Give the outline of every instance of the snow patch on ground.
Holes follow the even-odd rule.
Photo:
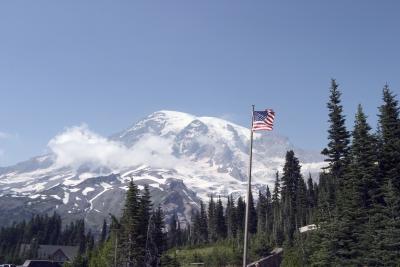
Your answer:
[[[69,193],[68,192],[64,192],[64,196],[63,201],[64,205],[68,204],[69,200]]]
[[[87,187],[82,191],[82,195],[87,196],[88,193],[95,190],[95,189],[91,187]]]
[[[164,189],[159,186],[161,185],[157,183],[153,183],[148,185],[154,188],[156,188],[162,191],[164,191]]]
[[[62,200],[61,199],[58,195],[52,195],[50,196],[58,200]]]
[[[113,187],[110,184],[103,182],[102,181],[101,186],[105,189],[91,199],[90,201],[89,199],[90,205],[90,209],[88,210],[92,210],[93,208],[93,201],[105,192],[109,190],[109,189]]]
[[[69,190],[71,191],[70,192],[74,193],[79,191],[81,189],[79,188],[73,188]]]

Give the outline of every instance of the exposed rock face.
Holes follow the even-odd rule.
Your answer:
[[[198,208],[200,199],[206,201],[210,194],[225,196],[231,194],[235,196],[243,195],[246,189],[248,157],[249,129],[221,119],[209,117],[200,117],[173,111],[159,111],[138,122],[129,128],[108,138],[101,139],[101,143],[117,146],[117,152],[99,162],[86,157],[77,163],[60,165],[61,151],[54,149],[47,155],[36,157],[10,167],[0,168],[0,225],[6,225],[12,222],[30,218],[35,213],[50,213],[57,211],[65,220],[72,220],[84,217],[88,225],[95,229],[101,226],[103,219],[109,217],[109,213],[120,216],[128,183],[132,179],[141,189],[145,183],[149,185],[155,207],[160,204],[166,212],[168,219],[176,212],[182,223],[188,222],[194,210]],[[312,172],[315,179],[324,161],[319,154],[295,148],[287,139],[270,132],[261,134],[255,133],[253,172],[254,190],[263,189],[268,185],[272,188],[276,171],[282,168],[286,151],[292,148],[300,159],[304,173]],[[104,148],[105,153],[109,150],[109,146]],[[119,155],[123,164],[119,164]],[[129,161],[130,156],[136,160]],[[89,137],[87,143],[92,141]]]

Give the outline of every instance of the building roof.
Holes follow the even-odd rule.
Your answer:
[[[39,247],[38,251],[39,257],[44,257],[39,255],[44,255],[46,260],[50,255],[50,257],[56,253],[59,249],[69,260],[72,260],[77,256],[79,251],[79,247],[77,246],[72,246],[52,245],[39,245]],[[20,256],[24,255],[24,253],[28,252],[30,249],[30,244],[21,244],[20,252]]]
[[[50,245],[39,245],[39,254],[41,254],[52,255],[59,250],[61,250],[69,260],[73,260],[78,254],[79,250],[79,247],[77,246],[70,246]]]

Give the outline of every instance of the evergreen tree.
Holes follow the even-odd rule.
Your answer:
[[[298,194],[299,182],[302,178],[300,170],[299,160],[295,156],[293,151],[288,151],[286,154],[285,163],[283,168],[282,185],[282,203],[283,223],[285,235],[286,240],[290,243],[292,242],[294,233],[298,227],[299,223],[297,220],[297,198]]]
[[[184,231],[182,230],[181,225],[178,217],[177,220],[177,234],[176,241],[177,239],[176,243],[178,247],[183,245],[184,243],[184,233],[183,233]]]
[[[75,238],[74,239],[76,240],[75,243],[79,244],[79,252],[80,254],[84,254],[86,252],[86,248],[87,242],[85,234],[85,226],[84,221],[83,219],[77,221],[75,226],[74,233]]]
[[[268,234],[268,236],[271,236],[272,231],[273,227],[273,222],[274,220],[273,215],[274,217],[273,211],[272,196],[269,188],[267,185],[266,193],[265,202],[266,200],[265,206],[266,204],[265,221],[265,228]]]
[[[314,219],[314,209],[316,208],[317,204],[317,195],[314,188],[316,188],[317,186],[314,187],[314,185],[310,172],[307,182],[307,205],[308,209],[307,214],[307,224],[310,224]]]
[[[86,254],[88,255],[94,248],[95,244],[94,237],[90,229],[86,235]]]
[[[337,250],[336,254],[337,262],[343,266],[363,265],[370,253],[369,247],[372,240],[371,232],[366,232],[367,224],[371,221],[370,214],[370,210],[372,206],[373,196],[377,185],[375,180],[378,174],[376,165],[377,161],[375,153],[376,149],[374,137],[369,133],[370,128],[366,121],[366,117],[359,104],[356,116],[354,129],[352,133],[353,139],[351,144],[348,171],[344,176],[340,194],[343,198],[338,204],[339,218],[335,232],[337,241]]]
[[[399,109],[398,102],[386,84],[383,90],[383,104],[380,108],[379,120],[381,137],[381,157],[379,162],[381,174],[384,178],[386,182],[389,179],[397,192],[400,192],[400,128]]]
[[[196,212],[192,214],[191,218],[191,222],[189,242],[190,245],[193,245],[201,243],[201,238],[200,213],[198,212]]]
[[[379,178],[378,183],[382,184],[382,190],[378,191],[376,198],[378,203],[382,203],[385,207],[382,213],[377,212],[374,218],[375,226],[375,241],[377,244],[375,251],[379,261],[388,266],[393,266],[399,262],[399,252],[400,236],[399,232],[400,226],[400,150],[400,129],[399,106],[394,94],[390,90],[387,84],[383,90],[383,103],[380,107],[379,122]],[[382,207],[378,204],[378,208]]]
[[[298,186],[296,194],[296,228],[306,225],[307,221],[308,208],[307,197],[307,187],[302,177],[298,181]]]
[[[340,236],[336,235],[337,229],[341,227],[344,232],[348,230],[345,226],[339,226],[338,210],[338,206],[344,207],[356,202],[357,196],[352,195],[355,199],[350,200],[347,195],[353,188],[351,180],[346,182],[344,177],[348,163],[348,159],[350,139],[350,135],[345,126],[345,117],[343,114],[343,108],[341,104],[341,95],[336,82],[333,78],[331,81],[330,98],[327,105],[329,112],[328,146],[321,153],[326,156],[326,160],[329,166],[320,174],[319,185],[317,189],[318,193],[316,221],[320,228],[315,234],[318,238],[313,239],[319,244],[309,258],[314,259],[314,263],[331,265],[337,252],[337,244],[342,241]],[[351,212],[347,212],[347,219],[355,214]],[[348,202],[338,205],[339,202],[344,200]],[[345,220],[341,221],[346,225]]]
[[[166,236],[164,232],[165,225],[164,224],[164,215],[160,206],[154,211],[151,219],[150,224],[148,236],[146,243],[146,261],[145,259],[146,266],[157,266],[155,267],[161,266],[161,257],[166,248],[167,244]]]
[[[387,220],[384,221],[385,225],[384,232],[379,236],[383,239],[378,240],[378,245],[381,250],[380,259],[384,266],[400,266],[400,219],[399,215],[400,207],[398,200],[398,195],[397,190],[390,179],[385,189],[385,201],[387,206],[385,210]]]
[[[254,201],[252,193],[252,191],[250,191],[249,198],[249,219],[248,224],[249,222],[248,229],[250,234],[255,234],[257,231],[257,212],[255,208]]]
[[[346,160],[349,148],[349,140],[350,136],[345,126],[345,116],[341,113],[343,113],[343,108],[341,104],[341,94],[338,89],[338,85],[335,79],[331,80],[330,96],[330,100],[327,105],[329,112],[329,122],[330,124],[328,132],[328,147],[323,150],[322,154],[326,156],[326,160],[329,164],[329,171],[335,181],[338,181],[343,175],[345,170]]]
[[[236,215],[238,228],[238,232],[240,236],[243,236],[244,232],[245,214],[246,205],[241,196],[238,199],[237,207],[236,211]]]
[[[121,260],[123,264],[129,267],[138,266],[140,262],[138,260],[140,251],[138,239],[137,238],[139,234],[139,223],[141,218],[139,217],[140,213],[140,197],[138,189],[132,180],[129,184],[128,190],[126,194],[126,198],[122,216],[121,220],[122,232],[120,239]],[[141,228],[140,231],[144,231]]]
[[[228,196],[228,198],[226,210],[226,216],[227,232],[227,236],[228,238],[232,238],[236,237],[237,227],[237,221],[236,214],[235,203],[232,196]]]
[[[177,226],[177,216],[178,215],[174,214],[171,219],[169,226],[168,236],[169,246],[169,247],[173,247],[177,246]]]
[[[276,172],[274,187],[273,193],[272,196],[272,201],[275,203],[279,203],[281,190],[280,180],[279,176],[279,172]]]
[[[216,241],[218,237],[217,230],[217,222],[216,209],[216,205],[213,199],[213,197],[211,194],[208,207],[208,230],[209,238],[208,238],[210,242],[214,242]]]
[[[276,172],[276,176],[274,188],[272,196],[272,209],[273,217],[272,234],[272,238],[275,245],[281,245],[283,241],[283,224],[281,206],[280,200],[281,190],[279,174],[280,173]]]
[[[208,222],[207,213],[206,213],[204,204],[201,200],[200,202],[200,212],[198,222],[199,220],[199,227],[198,225],[199,231],[199,242],[202,243],[206,243],[208,240],[209,233],[208,232]]]
[[[135,260],[138,266],[143,266],[145,260],[145,256],[146,252],[145,250],[146,244],[148,240],[149,227],[150,217],[152,209],[151,197],[148,185],[146,184],[144,187],[143,194],[139,195],[139,203],[138,218],[140,218],[137,225],[136,237],[136,241],[137,247],[134,252],[135,256]]]
[[[258,200],[256,208],[257,214],[257,233],[265,232],[266,231],[267,207],[267,202],[266,197],[259,189],[259,193]]]
[[[225,238],[226,238],[227,234],[226,221],[225,222],[224,212],[224,208],[220,197],[219,197],[217,202],[216,209],[216,230],[218,239],[221,240]]]
[[[100,243],[104,243],[106,241],[107,235],[107,223],[105,219],[104,218],[103,222],[101,234],[100,239]]]

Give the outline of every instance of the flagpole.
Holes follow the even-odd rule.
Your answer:
[[[250,145],[249,160],[248,181],[248,185],[246,203],[245,225],[244,236],[244,240],[243,261],[243,267],[247,267],[247,260],[248,240],[248,231],[249,211],[250,205],[249,201],[251,192],[251,184],[252,164],[252,158],[253,138],[253,128],[254,114],[254,110],[255,106],[253,104],[252,106],[252,117],[250,131]]]

